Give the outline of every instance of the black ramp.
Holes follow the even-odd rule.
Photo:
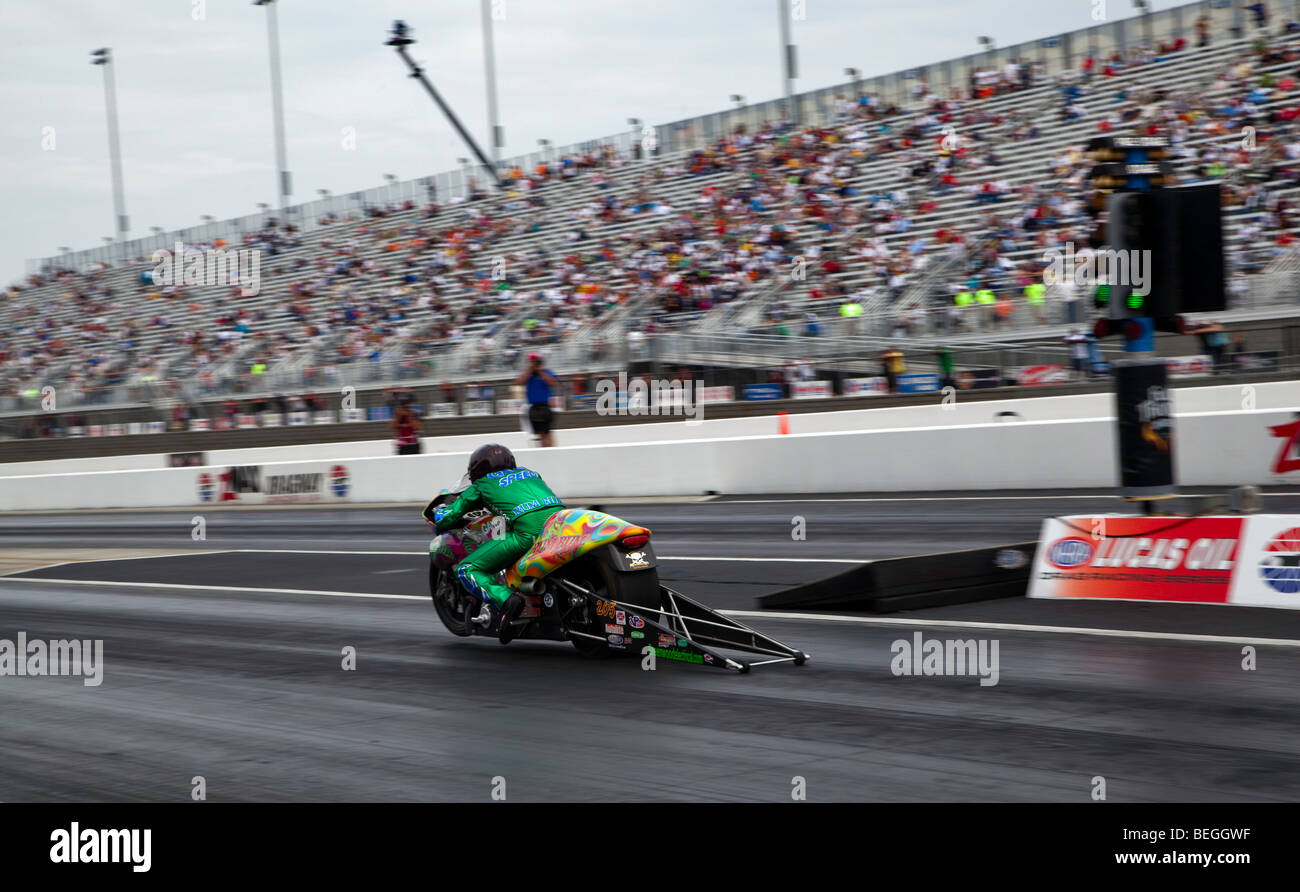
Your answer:
[[[879,613],[1021,596],[1025,594],[1037,544],[1033,541],[950,552],[871,561],[825,578],[780,590],[759,599],[764,609],[834,609],[867,610]]]

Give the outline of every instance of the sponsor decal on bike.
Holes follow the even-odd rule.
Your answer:
[[[607,617],[611,619],[615,618],[617,612],[617,603],[610,601],[597,600],[596,605],[596,612],[598,617]]]
[[[620,625],[606,624],[604,628],[606,633],[616,635],[622,635],[625,631],[624,627]]]
[[[644,628],[645,623],[644,619],[636,615],[630,615],[628,618],[628,625],[634,629],[640,629]]]
[[[673,647],[677,645],[677,640],[672,636],[660,634],[658,637],[658,642],[660,647]]]
[[[546,608],[550,608],[554,606],[554,598],[550,593],[546,593],[543,597],[543,603]]]
[[[638,551],[628,553],[627,556],[629,562],[629,566],[633,568],[648,566],[649,562],[645,552]]]
[[[624,637],[620,635],[608,635],[607,638],[611,646],[620,647],[624,645]]]
[[[704,661],[703,655],[660,647],[653,648],[656,657],[676,661],[698,664],[702,664]]]
[[[645,634],[644,632],[640,631],[632,631],[629,636],[634,639],[643,639]]]
[[[703,663],[712,665],[714,661],[712,655],[708,654],[703,654]]]
[[[617,610],[616,615],[615,622],[621,625],[626,624],[626,613],[622,610]]]

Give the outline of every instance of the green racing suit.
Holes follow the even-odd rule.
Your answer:
[[[507,530],[503,537],[490,539],[458,563],[454,568],[457,577],[469,592],[482,599],[489,599],[499,607],[507,600],[511,593],[508,587],[496,581],[499,571],[508,567],[528,551],[549,518],[565,506],[536,472],[525,468],[513,468],[489,473],[473,483],[449,505],[435,511],[435,529],[440,533],[460,526],[467,512],[485,508],[506,520]]]

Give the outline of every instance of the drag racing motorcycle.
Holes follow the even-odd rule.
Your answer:
[[[517,640],[537,639],[570,642],[585,657],[603,657],[621,653],[645,655],[652,651],[657,658],[747,672],[752,666],[788,662],[802,666],[807,656],[660,584],[650,531],[594,508],[565,508],[551,516],[528,552],[502,573],[501,581],[524,597],[526,605],[518,620]],[[455,636],[498,635],[498,612],[489,627],[475,623],[481,603],[461,585],[452,568],[481,545],[504,532],[504,520],[485,510],[466,515],[461,527],[435,536],[430,545],[429,587],[433,603],[441,621]],[[422,515],[432,525],[436,508],[452,502],[470,484],[466,476],[454,489],[444,490],[427,505]],[[766,659],[748,661],[723,654],[722,650],[761,655]]]

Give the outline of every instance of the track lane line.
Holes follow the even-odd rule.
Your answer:
[[[1020,632],[1035,634],[1059,634],[1197,643],[1240,644],[1300,648],[1300,640],[1147,631],[952,620],[868,617],[790,612],[771,612],[722,609],[717,612],[723,615],[751,619],[770,619],[796,621],[835,622],[884,627],[938,627]],[[148,582],[126,582],[19,577],[7,577],[0,582],[23,582],[94,586],[273,594],[282,594],[392,600],[427,601],[429,596],[319,590],[180,584]]]
[[[1300,640],[1267,638],[1210,635],[1190,633],[1156,632],[1113,629],[953,620],[869,617],[860,617],[832,614],[728,610],[718,610],[721,614],[738,617],[850,623],[875,626],[940,627],[1059,634],[1065,634],[1207,643],[1236,644],[1255,644],[1300,648]]]

